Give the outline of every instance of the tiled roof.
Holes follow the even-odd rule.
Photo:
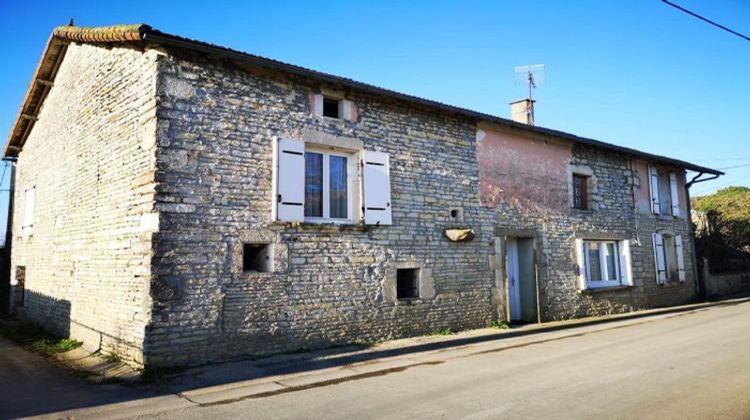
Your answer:
[[[118,42],[141,41],[144,32],[153,30],[150,26],[143,24],[134,24],[132,25],[118,25],[102,27],[82,27],[69,25],[57,27],[53,31],[53,36],[72,41],[88,43],[103,43]]]
[[[162,32],[143,24],[100,27],[87,27],[65,26],[55,28],[28,91],[5,148],[5,156],[17,156],[33,124],[69,42],[98,43],[140,43],[153,44],[171,48],[184,49],[210,54],[215,57],[244,62],[249,64],[294,74],[356,90],[377,94],[447,112],[457,113],[476,120],[494,123],[525,132],[536,133],[629,155],[637,156],[647,160],[668,164],[699,172],[723,176],[723,172],[668,157],[656,155],[633,149],[575,135],[570,133],[519,123],[511,120],[386,89],[380,87],[243,52],[204,42]]]

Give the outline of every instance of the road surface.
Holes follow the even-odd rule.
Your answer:
[[[750,418],[750,302],[721,306],[649,322],[496,352],[449,360],[440,364],[415,367],[396,373],[272,396],[203,407],[197,406],[161,413],[160,418],[200,419],[209,418],[308,418],[313,419],[392,418],[616,418],[631,419]]]

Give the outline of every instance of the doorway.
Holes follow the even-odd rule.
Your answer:
[[[506,276],[508,288],[508,296],[509,318],[512,323],[538,323],[538,313],[534,238],[507,238],[506,243]]]

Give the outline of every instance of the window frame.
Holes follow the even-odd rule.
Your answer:
[[[315,153],[323,155],[322,204],[322,217],[303,216],[306,223],[323,223],[346,224],[353,224],[356,218],[354,212],[355,195],[360,193],[356,187],[356,181],[359,175],[357,162],[359,162],[359,152],[349,152],[336,149],[321,147],[309,146],[305,143],[304,153]],[[347,159],[347,177],[346,181],[347,191],[347,218],[330,218],[330,156],[343,157]]]
[[[626,286],[627,279],[623,279],[623,270],[621,266],[621,259],[624,255],[623,248],[620,243],[622,241],[610,240],[583,240],[583,251],[584,269],[586,273],[586,281],[588,289]],[[598,247],[599,259],[599,267],[601,279],[592,280],[591,271],[591,266],[589,249],[591,243],[596,243]],[[609,279],[609,270],[607,255],[608,245],[613,245],[615,252],[614,264],[615,268],[615,279]]]
[[[571,184],[573,201],[571,207],[578,210],[590,210],[589,197],[588,189],[589,187],[589,176],[583,174],[577,173],[572,173],[572,180]],[[576,179],[580,179],[582,184],[580,189],[581,195],[581,205],[579,206],[576,205],[576,200],[577,196],[576,192],[577,190],[575,185]]]

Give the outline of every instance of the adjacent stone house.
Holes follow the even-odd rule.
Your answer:
[[[12,238],[12,305],[21,317],[84,341],[88,349],[117,353],[138,366],[191,364],[426,333],[441,328],[462,329],[484,326],[493,319],[534,322],[688,302],[696,289],[684,170],[717,175],[715,170],[430,101],[154,30],[145,25],[92,28],[67,26],[54,29],[5,148],[5,158],[17,160]]]

